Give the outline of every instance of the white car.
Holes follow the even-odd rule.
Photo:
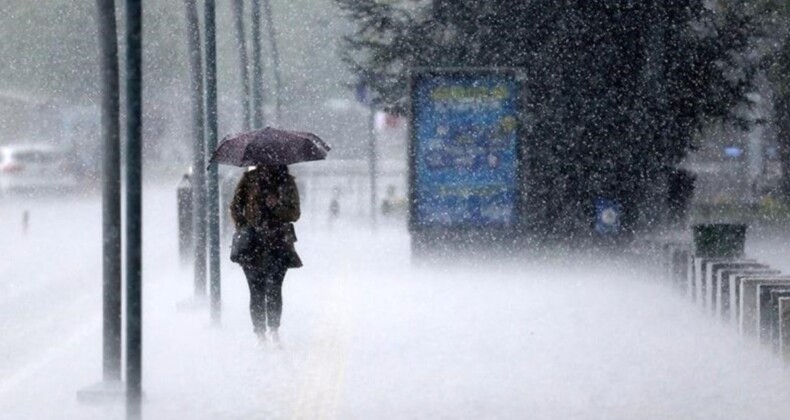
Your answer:
[[[77,187],[77,180],[67,155],[60,149],[54,147],[41,145],[15,145],[0,147],[0,194],[22,191],[69,191]]]

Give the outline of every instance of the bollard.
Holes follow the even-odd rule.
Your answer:
[[[713,263],[725,263],[731,261],[730,259],[714,257],[713,258],[696,256],[694,258],[693,293],[693,301],[700,305],[702,307],[707,309],[710,303],[707,298],[709,294],[706,285],[706,280],[708,277],[709,272],[708,268]]]
[[[779,281],[766,284],[757,284],[757,311],[758,337],[761,343],[767,345],[772,345],[771,341],[772,323],[775,318],[774,313],[774,302],[782,293],[790,297],[790,281],[783,282]]]
[[[719,305],[719,296],[718,292],[719,288],[719,280],[718,275],[720,271],[729,268],[735,268],[757,263],[753,260],[728,260],[726,261],[713,261],[707,262],[705,273],[704,284],[703,288],[706,292],[706,297],[707,307],[712,313],[716,313]]]
[[[743,280],[757,276],[775,276],[781,274],[778,270],[764,269],[757,269],[753,270],[741,270],[730,275],[728,283],[729,301],[728,309],[730,321],[731,324],[737,327],[740,321],[741,307],[741,292],[742,294],[741,284]]]
[[[790,298],[790,289],[784,288],[786,289],[771,290],[770,293],[768,307],[768,319],[769,329],[768,334],[770,338],[772,351],[778,354],[780,353],[781,322],[780,299],[785,298]]]
[[[755,336],[759,336],[759,311],[758,313],[759,304],[758,295],[761,284],[768,284],[790,286],[790,277],[786,276],[755,276],[743,278],[740,283],[739,316],[739,331],[742,335]]]
[[[22,231],[23,235],[26,235],[28,231],[29,227],[29,217],[30,215],[28,210],[24,210],[23,212],[22,219]]]
[[[193,256],[194,238],[193,231],[192,206],[192,190],[191,177],[188,173],[184,174],[177,188],[178,235],[179,253],[180,261],[183,266],[188,264]]]
[[[757,270],[768,271],[771,269],[766,265],[749,261],[745,262],[737,262],[721,264],[716,266],[713,273],[715,280],[714,289],[715,299],[715,306],[714,311],[717,316],[721,318],[725,318],[729,315],[730,301],[730,288],[729,284],[731,275],[741,272],[751,270]]]

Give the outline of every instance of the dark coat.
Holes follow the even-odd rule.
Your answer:
[[[264,267],[271,258],[283,258],[287,268],[302,267],[302,262],[295,250],[296,237],[293,224],[300,216],[300,203],[298,191],[293,177],[287,174],[275,176],[264,170],[257,169],[244,173],[238,184],[230,208],[231,216],[237,229],[244,227],[254,227],[259,241],[257,256],[250,265],[254,267]],[[266,204],[266,197],[271,197],[269,201],[276,201],[272,207]]]

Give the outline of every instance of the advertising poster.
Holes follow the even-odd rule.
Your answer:
[[[513,225],[517,218],[518,121],[519,89],[515,74],[508,72],[478,71],[458,72],[428,72],[415,74],[412,83],[412,214],[412,227],[476,228],[481,227],[507,227]]]

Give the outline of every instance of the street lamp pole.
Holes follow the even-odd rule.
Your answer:
[[[275,102],[276,122],[278,125],[282,125],[282,81],[280,67],[280,60],[277,41],[276,37],[277,33],[276,29],[274,25],[273,12],[270,0],[263,0],[264,11],[268,30],[268,35],[272,57],[275,82]]]
[[[220,323],[221,309],[220,249],[219,214],[219,201],[218,168],[216,164],[212,164],[208,171],[208,190],[209,252],[211,312],[211,319],[216,324]],[[216,8],[214,0],[206,0],[205,4],[206,84],[206,112],[207,128],[206,149],[210,153],[216,149],[218,133],[217,96],[216,30]]]
[[[261,27],[261,9],[260,0],[251,0],[252,15],[251,18],[252,40],[252,53],[253,57],[252,72],[252,87],[253,119],[252,128],[257,129],[261,129],[264,123],[263,108],[263,74],[261,36],[262,38]]]
[[[103,91],[102,97],[103,163],[102,202],[103,212],[103,381],[121,381],[122,313],[122,268],[121,243],[122,239],[121,196],[120,107],[120,92],[117,35],[117,25],[114,0],[97,0],[100,54]]]
[[[126,12],[127,20],[126,37],[127,119],[126,214],[126,246],[126,284],[126,352],[127,414],[130,418],[139,418],[141,414],[142,390],[142,123],[142,0],[126,0]]]
[[[190,84],[193,128],[193,183],[193,231],[195,236],[194,243],[194,293],[196,298],[200,299],[205,297],[206,293],[207,226],[206,213],[206,165],[204,103],[203,65],[202,61],[201,38],[197,0],[185,0],[187,23],[187,32],[190,72]]]

